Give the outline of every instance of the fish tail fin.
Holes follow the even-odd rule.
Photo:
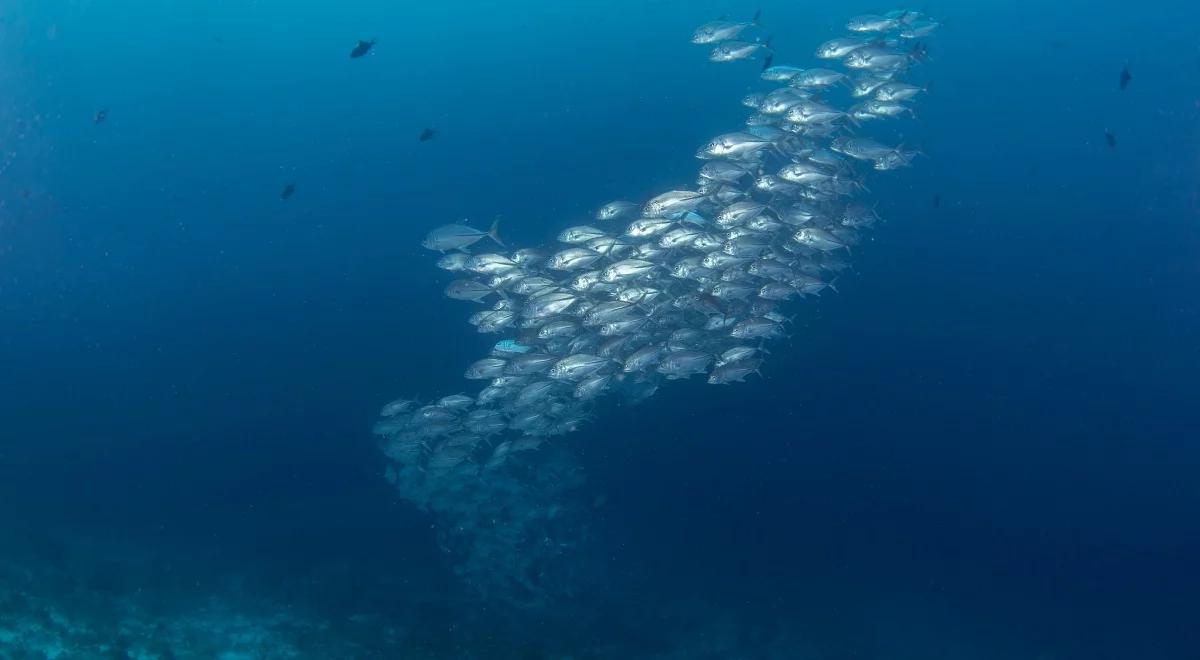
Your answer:
[[[762,67],[763,72],[770,67],[773,61],[773,53],[769,53],[765,58]]]
[[[835,277],[834,279],[827,284],[827,287],[834,291],[840,294],[839,290],[836,288],[835,284],[838,278],[839,277]]]
[[[751,23],[755,25],[758,25],[760,19],[762,14],[761,8],[757,8],[752,18]]]
[[[499,230],[500,216],[496,216],[486,235],[502,247],[507,247],[506,245],[500,237],[498,232]]]

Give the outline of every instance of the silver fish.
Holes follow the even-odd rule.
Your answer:
[[[499,358],[485,358],[477,361],[468,367],[465,373],[465,378],[470,379],[490,379],[502,375],[504,372],[507,361]]]
[[[583,354],[574,354],[561,359],[552,366],[548,375],[552,378],[560,380],[570,380],[577,381],[591,376],[612,364],[611,360],[593,355]]]
[[[668,191],[649,200],[643,210],[644,215],[652,218],[663,217],[670,214],[680,212],[693,211],[703,203],[707,197],[704,193],[692,191]]]
[[[741,158],[771,146],[773,142],[748,133],[728,133],[716,137],[701,148],[697,155],[701,158]]]
[[[714,369],[710,374],[708,381],[709,384],[726,384],[734,382],[743,382],[746,377],[752,373],[759,373],[760,361],[751,359],[728,363]]]
[[[735,362],[739,362],[750,359],[762,349],[750,346],[735,346],[724,351],[719,357],[719,365]]]
[[[574,391],[573,396],[578,399],[587,400],[597,397],[606,389],[612,380],[612,375],[594,375],[579,382]]]
[[[499,220],[497,219],[488,231],[484,232],[464,224],[459,223],[441,226],[429,232],[421,245],[428,249],[444,252],[451,250],[463,250],[486,237],[491,239],[502,246],[504,245],[498,235],[498,228]]]
[[[843,37],[830,40],[825,42],[818,47],[815,53],[816,57],[823,59],[841,59],[848,55],[852,52],[867,45],[869,41],[863,39],[852,37]]]
[[[673,249],[686,246],[690,246],[694,241],[702,232],[698,229],[690,227],[681,227],[671,230],[661,235],[658,242],[658,246],[664,249]]]
[[[559,357],[551,354],[541,353],[530,353],[511,358],[505,366],[505,375],[520,376],[525,376],[544,372],[550,369],[552,365],[558,361]]]
[[[467,262],[471,255],[463,252],[452,252],[442,256],[437,263],[438,267],[451,272],[459,272],[465,270]]]
[[[383,406],[380,413],[381,417],[391,417],[408,412],[415,405],[415,401],[410,399],[397,399]]]
[[[740,339],[769,339],[783,336],[783,331],[779,324],[766,318],[752,317],[739,322],[730,332],[730,336]]]
[[[904,38],[909,39],[918,39],[927,37],[934,33],[940,25],[938,22],[926,20],[915,22],[900,30],[899,35]]]
[[[638,206],[631,202],[618,200],[607,203],[598,209],[595,215],[597,220],[606,221],[615,220],[630,216],[637,212]]]
[[[572,337],[579,331],[579,327],[572,321],[563,319],[548,322],[540,327],[537,332],[538,339],[546,340],[548,339],[566,337]]]
[[[727,41],[717,45],[710,53],[709,59],[714,62],[727,62],[748,59],[761,52],[770,52],[770,46],[764,43],[737,41]]]
[[[549,268],[557,270],[578,270],[588,268],[599,260],[603,255],[593,250],[577,247],[563,250],[553,255],[549,262]]]
[[[558,237],[559,242],[570,244],[577,244],[584,243],[593,239],[603,237],[607,234],[604,231],[590,226],[583,225],[571,227],[561,232]]]
[[[801,68],[793,66],[783,65],[777,65],[766,68],[761,72],[760,77],[764,80],[775,82],[787,82],[805,70]]]
[[[504,255],[489,253],[487,254],[478,254],[471,257],[466,263],[466,269],[476,273],[489,275],[507,272],[516,269],[519,265]]]
[[[701,167],[699,173],[701,177],[709,180],[730,183],[734,183],[751,173],[746,169],[738,164],[725,161],[716,160],[707,163]]]
[[[522,388],[514,400],[514,405],[521,407],[527,407],[533,405],[546,399],[560,386],[554,380],[543,380],[531,383]]]
[[[751,22],[713,21],[700,26],[693,32],[691,43],[699,45],[706,45],[734,39],[755,23]]]
[[[695,374],[704,373],[713,361],[712,355],[703,351],[689,350],[668,352],[659,363],[657,371],[665,375],[670,379],[686,378]]]
[[[478,303],[482,303],[484,298],[489,295],[496,293],[493,289],[478,280],[459,279],[451,282],[445,287],[445,294],[452,299],[470,301]]]
[[[603,270],[601,274],[601,279],[606,282],[613,282],[636,278],[651,272],[658,267],[654,263],[638,259],[627,259],[615,263]]]
[[[822,229],[814,227],[805,227],[796,232],[793,237],[796,242],[819,250],[825,251],[834,250],[846,247],[846,244],[830,233]]]
[[[639,372],[657,364],[663,351],[662,347],[658,345],[650,345],[633,352],[623,363],[622,370],[626,373]]]
[[[819,88],[828,87],[842,82],[846,80],[845,74],[827,69],[814,68],[805,70],[792,78],[789,84],[794,87],[811,88]]]
[[[849,20],[846,26],[851,32],[884,32],[896,29],[900,27],[900,21],[895,18],[891,18],[875,15],[860,15]]]
[[[898,102],[912,99],[926,89],[918,86],[900,82],[889,81],[878,87],[875,91],[876,100],[887,102]]]
[[[528,299],[521,312],[522,316],[526,318],[543,318],[564,312],[579,300],[575,294],[563,291],[551,291]]]
[[[649,217],[637,220],[630,224],[625,233],[628,237],[641,238],[658,234],[664,232],[674,226],[675,221],[668,218]]]

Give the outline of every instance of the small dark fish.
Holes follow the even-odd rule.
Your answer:
[[[421,143],[429,140],[435,136],[436,132],[433,128],[425,128],[419,133],[418,139]]]
[[[762,70],[764,71],[769,68],[772,64],[773,60],[773,53],[766,55],[763,63]]]
[[[106,119],[109,111],[105,108],[97,111],[94,117],[94,123],[98,124],[104,122]]]
[[[1110,131],[1106,129],[1104,132],[1106,142],[1110,148],[1115,148],[1116,144],[1116,139],[1114,134]]]
[[[1125,90],[1132,79],[1132,76],[1127,66],[1120,72],[1119,85],[1119,90]]]
[[[287,183],[284,187],[280,195],[281,199],[285,200],[289,198],[294,194],[295,190],[295,183]]]
[[[761,17],[762,11],[760,7],[754,14],[751,22],[757,24]]]
[[[941,201],[941,196],[939,192],[933,196],[932,204],[933,208],[939,208]]]
[[[367,54],[377,42],[374,40],[359,40],[357,44],[350,53],[350,58],[358,58]]]

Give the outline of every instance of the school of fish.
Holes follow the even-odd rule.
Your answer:
[[[452,274],[444,293],[478,307],[467,319],[479,332],[500,335],[490,354],[464,366],[464,376],[483,385],[474,395],[456,394],[425,402],[402,398],[385,405],[375,429],[390,465],[387,476],[403,497],[447,520],[459,540],[443,539],[464,557],[461,574],[508,575],[497,589],[537,594],[534,566],[568,546],[549,531],[565,514],[547,514],[546,504],[582,477],[554,438],[575,430],[587,420],[596,400],[612,395],[643,401],[667,381],[701,377],[714,386],[740,382],[760,372],[768,341],[789,335],[787,303],[831,290],[851,251],[881,218],[860,197],[867,192],[865,173],[909,167],[919,152],[864,136],[874,126],[908,115],[925,89],[905,79],[926,57],[925,41],[939,25],[918,11],[898,11],[850,19],[847,35],[824,42],[813,54],[820,67],[778,65],[757,21],[716,21],[697,27],[690,41],[709,47],[712,62],[754,61],[769,89],[741,99],[751,114],[741,129],[708,139],[695,154],[702,162],[693,188],[665,191],[647,200],[616,200],[599,207],[591,221],[562,229],[553,247],[512,249],[503,244],[494,224],[488,231],[454,223],[431,230],[422,245],[442,254],[436,265]],[[516,564],[497,571],[497,557]]]

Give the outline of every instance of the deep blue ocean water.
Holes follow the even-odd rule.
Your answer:
[[[762,379],[718,389],[697,380],[669,385],[642,407],[603,407],[593,422],[566,439],[582,458],[590,492],[604,495],[580,562],[596,572],[589,588],[549,611],[504,611],[460,593],[451,562],[433,541],[438,521],[397,499],[370,431],[381,404],[400,395],[430,397],[465,390],[460,371],[491,344],[463,322],[470,307],[441,295],[447,277],[419,244],[428,228],[465,217],[482,226],[498,215],[511,245],[543,244],[611,198],[638,199],[692,182],[697,145],[745,119],[737,100],[755,85],[753,64],[716,65],[686,39],[700,22],[762,11],[780,62],[809,63],[814,45],[839,34],[846,17],[891,8],[861,3],[609,2],[455,3],[5,1],[0,7],[0,586],[0,619],[57,607],[87,618],[117,599],[136,599],[151,617],[184,616],[216,598],[234,610],[278,610],[327,625],[304,639],[303,657],[596,657],[1200,659],[1200,385],[1200,35],[1200,9],[1181,3],[921,3],[942,25],[920,76],[930,87],[904,137],[925,154],[912,168],[871,179],[870,198],[886,221],[856,253],[835,294],[805,304],[792,337],[774,348]],[[368,57],[347,58],[357,39],[379,40]],[[1125,65],[1134,77],[1124,92],[1116,84]]]

